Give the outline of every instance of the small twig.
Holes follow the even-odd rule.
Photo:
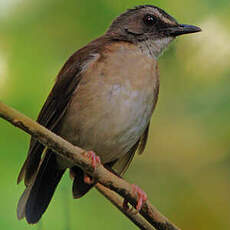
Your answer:
[[[59,136],[53,133],[44,127],[40,125],[24,115],[11,108],[0,102],[0,117],[8,121],[31,135],[35,138],[41,143],[54,151],[58,154],[72,162],[78,166],[88,174],[94,178],[100,183],[106,187],[116,192],[131,203],[134,207],[137,203],[138,197],[132,193],[132,187],[129,183],[110,172],[101,165],[100,165],[94,170],[89,159],[83,156],[82,153],[86,151],[78,147],[74,146]],[[155,207],[151,205],[149,201],[146,201],[141,210],[140,214],[153,226],[158,230],[180,230],[172,223],[158,211]]]
[[[123,207],[123,199],[118,195],[116,193],[105,187],[99,183],[97,183],[96,186],[97,190],[102,194],[109,200],[110,200],[112,204],[113,204],[125,215],[135,224],[142,230],[155,230],[155,228],[151,225],[139,214],[137,214],[129,210],[125,210]]]

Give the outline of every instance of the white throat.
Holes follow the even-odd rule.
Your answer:
[[[173,37],[167,37],[165,38],[164,38],[156,40],[152,40],[148,39],[149,40],[139,42],[138,45],[142,52],[147,55],[153,58],[158,58],[163,52],[167,47],[169,44],[173,39]]]

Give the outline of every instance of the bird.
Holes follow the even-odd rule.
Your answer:
[[[116,175],[121,176],[125,173],[136,152],[140,154],[144,151],[147,141],[151,116],[156,106],[159,90],[159,81],[158,58],[173,40],[178,36],[202,31],[199,27],[185,24],[180,24],[171,16],[159,7],[151,5],[140,5],[126,11],[119,16],[115,18],[105,33],[74,53],[66,62],[57,75],[54,85],[37,118],[37,122],[71,143],[86,150],[86,157],[90,157],[93,167],[99,162]],[[86,194],[96,183],[92,178],[85,174],[82,169],[58,155],[35,139],[31,138],[27,157],[18,176],[17,184],[23,180],[26,187],[18,202],[17,211],[18,220],[25,218],[29,224],[34,224],[39,221],[49,205],[56,188],[65,171],[69,168],[73,181],[72,190],[73,198],[79,198]],[[134,185],[134,191],[140,196],[136,209],[140,211],[142,203],[147,199],[145,193],[138,187]]]

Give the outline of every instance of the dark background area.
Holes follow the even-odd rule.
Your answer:
[[[161,85],[159,101],[152,119],[150,135],[146,151],[140,156],[136,156],[125,177],[129,182],[137,184],[146,191],[151,202],[182,229],[191,230],[230,229],[230,125],[229,121],[230,113],[230,42],[230,17],[229,12],[230,2],[226,0],[172,1],[167,0],[153,1],[103,0],[89,1],[71,0],[67,1],[53,0],[0,0],[0,100],[35,119],[52,86],[56,75],[68,57],[75,51],[105,31],[114,17],[129,8],[142,4],[154,4],[164,9],[182,23],[198,25],[203,29],[202,33],[180,37],[174,42],[159,60],[161,76]],[[71,182],[67,173],[60,184],[50,205],[42,220],[38,225],[32,226],[16,219],[16,204],[24,188],[23,184],[16,185],[17,174],[26,156],[29,139],[28,135],[0,119],[0,179],[1,183],[0,196],[0,229],[7,229],[91,229],[131,229],[135,226],[128,220],[97,192],[93,190],[81,200],[72,200]]]

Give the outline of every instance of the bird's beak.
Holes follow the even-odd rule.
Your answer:
[[[183,24],[179,24],[176,26],[170,27],[166,29],[168,35],[173,36],[177,36],[185,34],[192,33],[200,32],[201,30],[202,29],[196,26]]]

